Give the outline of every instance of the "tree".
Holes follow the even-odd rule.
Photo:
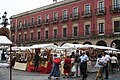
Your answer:
[[[10,33],[8,28],[4,27],[1,27],[0,30],[0,35],[5,35],[3,36],[9,37],[9,33]]]

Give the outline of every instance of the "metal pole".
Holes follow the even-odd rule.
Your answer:
[[[12,45],[10,45],[10,80],[12,80],[12,67],[11,63],[12,59],[11,49]]]

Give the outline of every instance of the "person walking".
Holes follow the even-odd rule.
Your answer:
[[[103,71],[105,71],[105,79],[108,79],[109,74],[108,71],[108,67],[111,57],[110,59],[110,55],[107,54],[109,53],[104,52],[103,55],[104,62],[105,64],[103,68]]]
[[[57,54],[54,54],[53,58],[53,62],[52,69],[48,78],[49,79],[51,79],[52,76],[56,77],[56,79],[59,79],[60,75],[60,67],[59,66],[61,61],[58,57],[57,59]]]
[[[97,74],[95,80],[98,80],[99,77],[101,80],[104,80],[103,74],[102,73],[104,72],[102,72],[104,64],[104,59],[102,58],[102,54],[99,54],[97,59],[96,62],[95,68],[98,68]]]
[[[64,71],[64,77],[62,78],[66,78],[67,77],[68,79],[71,71],[71,60],[68,54],[64,61],[64,67],[63,65]]]
[[[114,53],[113,55],[112,53],[111,62],[113,74],[114,72],[117,68],[118,59],[117,58]]]
[[[80,72],[82,76],[82,80],[86,80],[86,79],[88,75],[86,74],[87,68],[87,63],[89,60],[88,56],[86,54],[84,50],[81,54],[80,59]]]
[[[39,56],[37,51],[36,50],[34,57],[34,71],[36,72],[38,70],[39,64]]]
[[[76,73],[75,71],[74,77],[78,77],[79,72],[78,74],[79,66],[79,50],[76,50],[76,52],[74,56],[75,60],[75,63],[74,64],[76,68]]]

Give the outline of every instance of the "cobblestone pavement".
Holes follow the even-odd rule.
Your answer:
[[[13,70],[12,74],[13,72],[13,75],[12,80],[48,80],[48,74],[43,74],[32,72],[21,71],[17,70]],[[9,68],[0,68],[0,80],[9,80]],[[114,74],[110,73],[110,76],[108,80],[120,80],[120,71],[119,71]],[[89,73],[88,76],[87,80],[94,80],[96,73]],[[80,80],[81,80],[80,76],[79,78],[75,78],[63,79],[62,76],[61,76],[59,80]],[[51,80],[55,80],[53,79],[55,78],[51,79]]]

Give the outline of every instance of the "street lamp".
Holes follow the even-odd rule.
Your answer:
[[[7,16],[7,12],[5,11],[3,16],[2,17],[2,21],[1,25],[4,25],[2,26],[6,28],[7,25],[9,25],[8,20],[9,19],[5,16]],[[0,17],[0,19],[1,19],[1,18]]]

